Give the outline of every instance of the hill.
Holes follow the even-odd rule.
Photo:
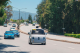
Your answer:
[[[26,19],[28,19],[29,13],[32,17],[33,20],[35,18],[33,17],[37,14],[36,13],[32,13],[21,11],[20,12],[20,19],[21,17],[25,20]],[[19,11],[13,11],[12,14],[13,14],[12,19],[16,20],[19,19]]]

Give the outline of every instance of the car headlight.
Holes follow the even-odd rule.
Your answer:
[[[6,34],[5,36],[7,36]]]
[[[45,39],[45,37],[42,38]]]

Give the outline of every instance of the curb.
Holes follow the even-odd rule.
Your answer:
[[[76,42],[64,40],[57,39],[53,39],[46,37],[46,39],[57,41],[65,42],[77,44],[80,44],[80,42]],[[18,31],[24,34],[28,35],[29,34],[20,30]],[[20,27],[23,26],[22,24]]]
[[[64,42],[72,43],[76,44],[80,44],[80,42],[76,42],[64,40],[56,39],[52,39],[47,37],[47,39],[52,40]]]

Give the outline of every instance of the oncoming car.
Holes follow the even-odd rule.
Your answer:
[[[8,23],[8,25],[11,25],[11,23]]]
[[[10,31],[15,30],[16,30],[13,26],[12,28],[11,26]]]
[[[35,29],[31,29],[29,33],[28,31],[29,37],[29,44],[36,43],[40,43],[46,45],[46,36],[47,32],[46,34],[43,29],[33,28]]]
[[[4,34],[4,39],[9,38],[15,39],[14,38],[14,33],[11,31],[6,31]]]
[[[16,24],[13,24],[12,27],[16,27]]]

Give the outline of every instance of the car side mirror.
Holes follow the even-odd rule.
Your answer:
[[[44,34],[47,35],[47,33]]]

